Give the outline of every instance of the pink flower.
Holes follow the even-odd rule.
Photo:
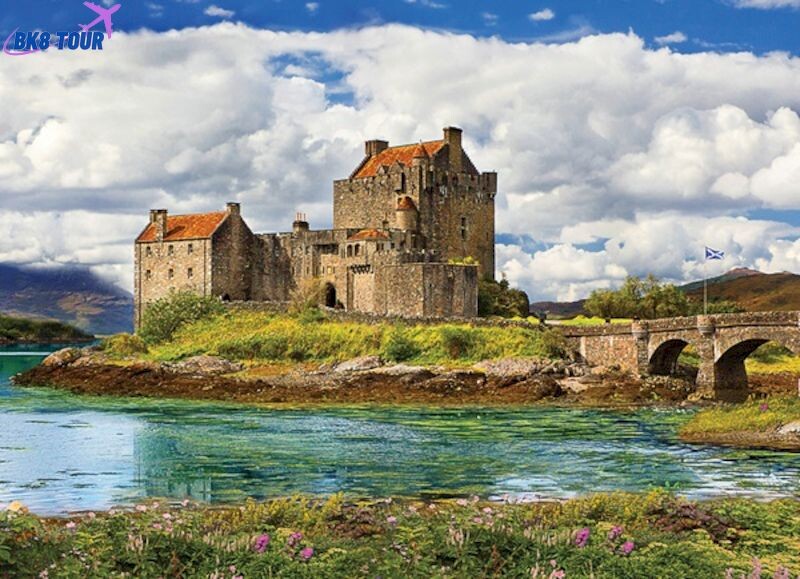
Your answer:
[[[70,521],[65,525],[67,530],[74,530],[76,527],[77,526],[75,522]]]
[[[290,536],[287,542],[287,544],[291,547],[293,547],[299,544],[303,537],[303,534],[300,532],[295,532],[290,535]]]
[[[468,501],[465,499],[461,498],[461,499],[456,500],[456,504],[461,507],[465,507],[468,505]]]
[[[91,520],[92,520],[96,518],[96,514],[93,512],[89,512],[87,515],[87,517]]]
[[[172,519],[172,515],[169,513],[165,513],[162,515],[164,520],[170,520]]]
[[[626,541],[620,548],[622,553],[627,556],[628,555],[634,550],[635,546],[634,542],[630,541]]]
[[[135,510],[139,512],[146,512],[148,509],[146,505],[142,504],[138,505],[136,505]]]
[[[579,548],[584,548],[588,542],[591,530],[587,527],[582,529],[577,532],[575,539],[575,545]]]
[[[270,536],[267,534],[262,534],[257,538],[254,546],[254,550],[259,553],[263,553],[266,549],[270,542]]]
[[[388,524],[393,526],[397,524],[397,518],[394,516],[388,516],[386,520]]]
[[[493,512],[492,508],[487,506],[488,507],[483,508],[482,511],[487,514],[491,514]]]
[[[623,532],[623,527],[619,526],[614,526],[608,533],[608,540],[613,541],[620,537]]]
[[[162,525],[158,523],[155,523],[152,525],[155,530],[162,530]]]
[[[310,547],[306,547],[300,551],[300,556],[303,560],[307,561],[311,559],[312,558],[314,554],[314,550]]]
[[[759,407],[760,412],[765,412],[769,410],[769,407],[767,403],[762,403]]]
[[[181,501],[181,505],[184,507],[186,507],[188,506],[190,501],[187,499],[183,499],[185,500]]]

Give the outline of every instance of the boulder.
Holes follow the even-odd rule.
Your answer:
[[[782,426],[778,429],[778,433],[782,435],[800,435],[800,421],[793,421]]]
[[[65,348],[52,353],[43,360],[42,365],[46,367],[62,367],[70,364],[82,357],[83,353],[79,348]]]
[[[204,355],[199,355],[174,364],[165,365],[165,369],[178,373],[183,373],[205,375],[218,375],[238,372],[244,369],[244,365],[240,363],[236,363],[220,357]]]
[[[383,362],[379,356],[364,356],[346,361],[336,365],[333,370],[336,373],[348,373],[372,370],[383,366]]]
[[[531,359],[510,359],[492,360],[488,360],[480,362],[473,367],[477,370],[483,372],[490,378],[499,378],[504,380],[517,378],[521,379],[538,373],[550,363],[548,361],[535,358]]]

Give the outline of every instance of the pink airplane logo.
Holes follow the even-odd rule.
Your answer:
[[[121,4],[117,4],[107,9],[90,2],[84,2],[83,5],[100,15],[92,22],[86,25],[80,25],[80,27],[84,32],[89,30],[99,23],[104,22],[107,36],[111,38],[113,29],[111,16],[121,8]]]

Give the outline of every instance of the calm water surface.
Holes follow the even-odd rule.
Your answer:
[[[47,389],[21,389],[10,386],[8,377],[40,362],[42,354],[7,349],[0,351],[0,503],[18,499],[38,513],[98,510],[152,496],[189,497],[214,503],[299,493],[325,495],[341,491],[352,496],[398,496],[437,497],[472,494],[493,498],[505,494],[523,498],[562,497],[602,490],[641,490],[663,485],[697,498],[737,494],[764,498],[800,494],[800,454],[686,446],[675,439],[675,431],[689,416],[687,412],[646,410],[631,412],[540,408],[496,409],[458,409],[358,408],[269,410],[222,404],[81,397]]]

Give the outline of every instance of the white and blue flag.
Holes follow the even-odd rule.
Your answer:
[[[706,246],[705,249],[705,260],[720,260],[724,259],[724,251],[718,250],[713,249]]]

